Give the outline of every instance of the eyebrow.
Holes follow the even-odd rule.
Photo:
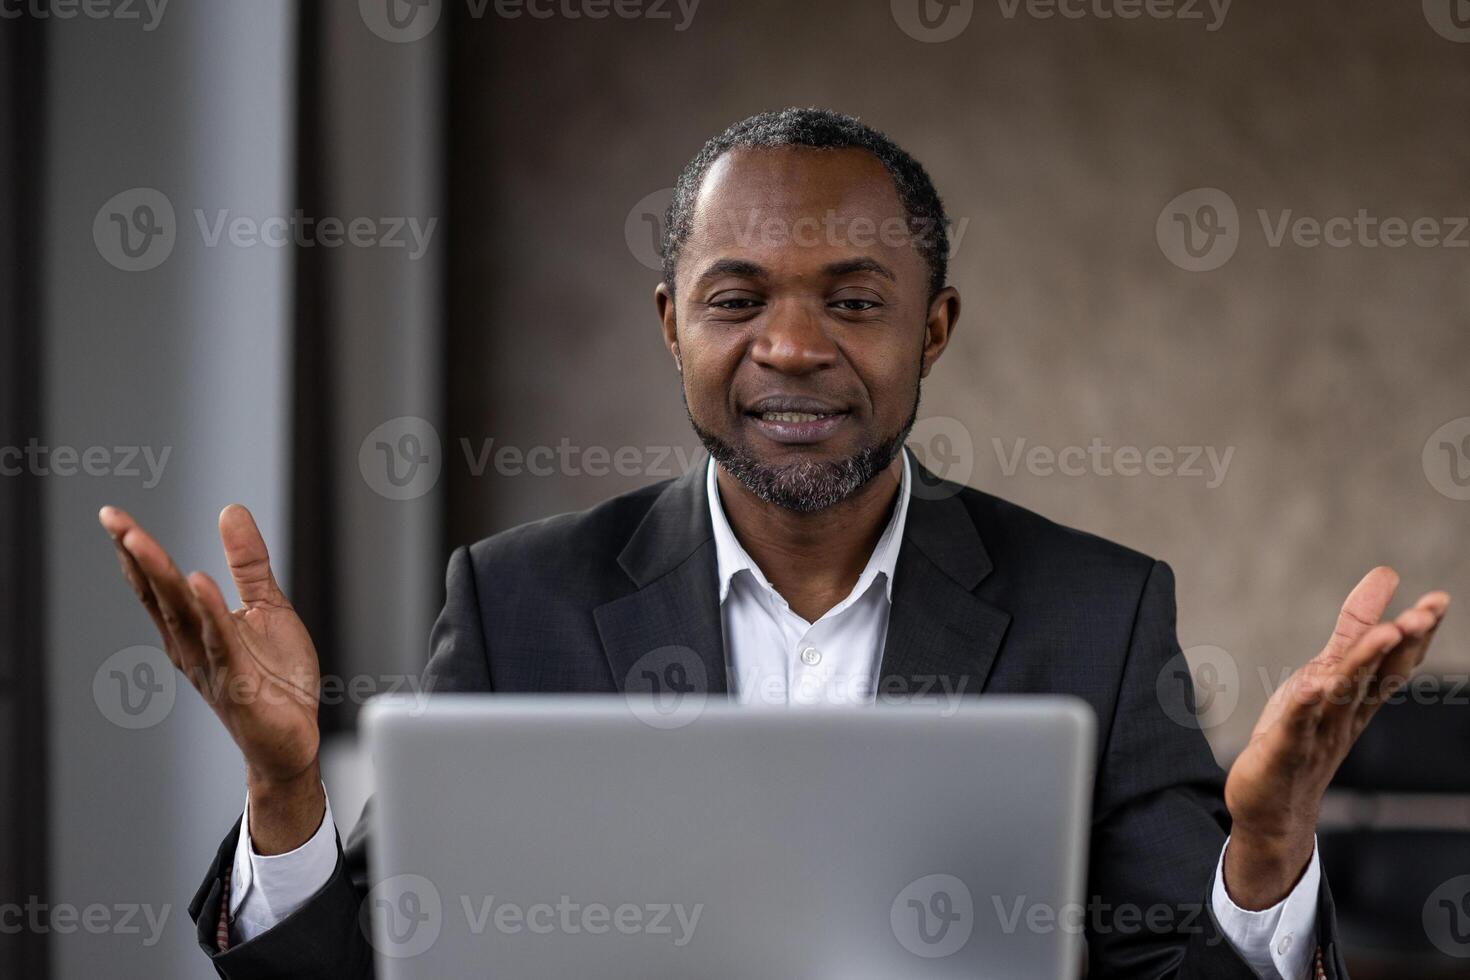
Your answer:
[[[897,281],[893,272],[876,260],[864,257],[831,263],[823,268],[823,273],[830,278],[836,278],[857,273],[867,272],[887,279],[891,282]]]
[[[746,260],[734,259],[723,259],[713,263],[699,276],[697,283],[701,284],[725,276],[736,276],[757,279],[763,279],[768,278],[768,272],[763,266]]]
[[[768,270],[756,263],[740,259],[721,259],[711,264],[699,277],[697,282],[701,284],[723,276],[737,276],[755,279],[766,279],[769,275]],[[859,273],[870,273],[894,282],[896,278],[893,272],[881,263],[867,256],[834,262],[823,267],[822,272],[827,278],[836,278]]]

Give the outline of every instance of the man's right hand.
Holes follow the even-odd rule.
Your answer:
[[[221,542],[242,607],[230,612],[215,581],[199,570],[184,578],[165,550],[123,510],[103,507],[98,519],[112,538],[124,574],[158,630],[169,658],[208,702],[244,755],[250,799],[250,834],[257,853],[274,855],[295,849],[314,835],[326,809],[318,765],[320,668],[311,637],[272,575],[267,547],[250,513],[241,505],[229,505],[218,518]]]

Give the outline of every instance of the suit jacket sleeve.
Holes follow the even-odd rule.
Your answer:
[[[216,947],[215,930],[224,893],[223,877],[231,867],[241,825],[238,821],[218,851],[205,880],[188,909],[196,924],[199,942],[220,975],[228,980],[344,980],[364,980],[373,976],[373,957],[359,912],[369,886],[367,856],[369,803],[344,846],[339,838],[338,862],[330,879],[309,902],[269,931],[222,953]],[[446,575],[446,603],[431,633],[431,657],[422,680],[427,692],[486,692],[491,690],[485,639],[476,583],[468,549],[462,547],[452,554]]]
[[[1142,591],[1116,705],[1101,756],[1095,795],[1086,922],[1090,977],[1162,980],[1257,980],[1256,973],[1238,956],[1217,925],[1211,907],[1214,872],[1230,826],[1223,799],[1223,775],[1195,718],[1194,694],[1175,635],[1174,575],[1166,564],[1156,561]],[[1318,938],[1328,978],[1346,980],[1336,951],[1334,913],[1324,874],[1318,905]]]

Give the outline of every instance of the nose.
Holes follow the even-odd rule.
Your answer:
[[[826,331],[820,315],[794,304],[782,304],[766,319],[764,327],[752,346],[751,357],[757,364],[785,374],[803,375],[836,365],[839,354],[838,349]]]

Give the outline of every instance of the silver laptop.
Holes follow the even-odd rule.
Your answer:
[[[450,695],[424,701],[383,699],[368,705],[364,725],[377,781],[371,859],[374,885],[362,909],[384,980],[480,977],[496,980],[833,978],[981,978],[1053,980],[1078,976],[1094,720],[1084,702],[1062,697],[983,697],[922,704],[782,709],[709,701],[672,707],[651,698]]]

